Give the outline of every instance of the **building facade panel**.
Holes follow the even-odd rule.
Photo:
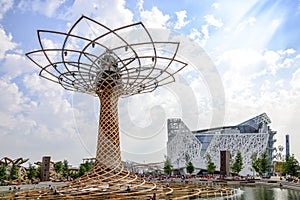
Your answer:
[[[187,153],[191,158],[191,160],[196,169],[196,173],[202,169],[206,169],[206,156],[209,154],[216,166],[216,170],[220,172],[220,151],[229,151],[233,160],[239,150],[242,154],[244,166],[240,174],[243,175],[252,174],[251,167],[252,162],[251,157],[252,153],[257,153],[259,157],[264,151],[267,151],[269,158],[273,158],[273,147],[276,140],[273,138],[277,131],[272,131],[268,125],[271,121],[265,113],[264,113],[255,117],[235,126],[228,126],[195,131],[190,131],[181,119],[168,119],[168,132],[167,155],[170,158],[173,165],[174,169],[184,169],[186,165],[185,156]]]

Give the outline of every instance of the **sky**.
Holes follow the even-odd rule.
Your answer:
[[[72,24],[82,15],[90,17],[111,28],[115,28],[141,21],[147,28],[164,31],[169,30],[189,39],[181,44],[195,45],[199,51],[204,52],[203,56],[183,54],[178,55],[190,65],[177,76],[177,82],[158,89],[152,93],[120,99],[119,112],[121,147],[123,160],[132,160],[138,162],[159,162],[163,160],[166,153],[167,134],[166,125],[166,118],[181,118],[191,130],[234,125],[265,112],[273,122],[269,126],[277,132],[275,146],[285,145],[285,135],[290,134],[291,152],[300,160],[300,148],[298,139],[300,112],[300,29],[298,24],[300,20],[300,2],[296,0],[260,0],[239,1],[231,0],[217,1],[205,0],[201,1],[193,0],[178,1],[134,0],[127,1],[121,0],[102,1],[94,0],[87,1],[83,0],[20,0],[16,1],[0,0],[0,146],[0,158],[7,157],[14,159],[21,157],[28,158],[31,163],[38,161],[45,155],[50,155],[53,161],[68,160],[71,165],[78,166],[84,158],[95,157],[99,111],[99,99],[83,94],[66,91],[58,85],[45,80],[38,76],[39,68],[26,58],[25,53],[39,48],[36,30],[43,29],[67,32]]]

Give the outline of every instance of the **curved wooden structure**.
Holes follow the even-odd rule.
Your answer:
[[[141,22],[115,29],[111,29],[90,18],[83,16],[71,27],[68,33],[44,30],[38,30],[38,37],[41,49],[30,52],[25,55],[41,69],[39,75],[46,79],[59,84],[65,89],[90,94],[99,97],[101,104],[96,157],[95,164],[91,171],[67,185],[53,191],[49,189],[40,191],[36,190],[16,193],[14,198],[79,198],[98,198],[103,199],[107,198],[120,199],[147,198],[152,195],[165,198],[170,195],[178,199],[180,195],[184,198],[199,196],[200,192],[195,185],[183,189],[179,186],[169,187],[144,180],[129,172],[122,167],[120,148],[118,113],[118,98],[141,93],[151,92],[158,87],[175,81],[174,75],[188,64],[175,58],[179,47],[179,42],[167,42],[153,41],[149,32]],[[51,44],[47,38],[56,38]],[[58,44],[62,44],[62,48],[55,48]]]
[[[24,159],[22,158],[18,158],[14,160],[10,158],[6,157],[3,157],[0,161],[0,165],[4,164],[4,165],[8,166],[6,165],[10,165],[14,164],[19,167],[23,164],[27,162],[29,160],[28,158]]]
[[[3,157],[0,161],[0,165],[2,165],[2,164],[6,166],[12,167],[13,163],[17,168],[18,172],[18,178],[17,182],[21,183],[21,182],[26,180],[26,168],[22,166],[21,165],[25,163],[30,159],[26,158],[27,159],[20,158],[14,159],[14,160],[8,157]]]

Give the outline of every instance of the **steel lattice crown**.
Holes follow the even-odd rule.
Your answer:
[[[133,94],[150,92],[154,90],[158,87],[175,81],[174,74],[184,68],[187,64],[177,59],[176,56],[179,46],[179,42],[168,42],[154,41],[149,32],[141,22],[125,26],[115,29],[111,29],[104,25],[96,21],[85,16],[81,16],[75,23],[67,33],[45,30],[38,30],[38,37],[41,49],[30,52],[25,55],[41,68],[39,75],[45,78],[61,85],[68,90],[81,92],[95,95],[108,85],[115,86],[117,85],[121,92],[121,96],[128,96]]]

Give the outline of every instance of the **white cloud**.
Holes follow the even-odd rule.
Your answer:
[[[221,52],[227,49],[236,48],[249,48],[253,49],[262,50],[267,47],[272,46],[272,42],[271,44],[270,41],[278,29],[285,20],[285,12],[279,12],[278,15],[274,13],[273,7],[269,9],[264,12],[260,12],[259,9],[254,9],[257,2],[255,1],[250,1],[246,3],[245,2],[241,3],[233,2],[224,4],[220,4],[222,7],[222,9],[218,9],[217,12],[213,13],[214,15],[219,17],[224,25],[220,28],[214,31],[210,29],[210,38],[206,46],[207,47],[212,49],[217,47]],[[233,6],[234,3],[235,10],[234,12],[229,8]]]
[[[3,60],[3,64],[0,69],[0,72],[2,72],[6,74],[4,75],[10,79],[17,77],[20,75],[24,74],[22,73],[27,73],[35,70],[38,68],[34,68],[32,64],[28,62],[30,61],[24,57],[18,54],[7,54]]]
[[[253,81],[262,76],[267,75],[267,73],[271,73],[273,75],[279,74],[281,69],[289,69],[295,66],[295,64],[299,62],[299,58],[291,53],[294,51],[290,49],[277,51],[268,50],[262,51],[251,49],[234,49],[225,52],[219,57],[216,63],[220,71],[224,72],[223,77],[224,84],[229,88],[242,88],[249,87]],[[226,84],[231,84],[227,86]]]
[[[215,2],[215,3],[212,4],[211,7],[217,9],[219,9],[220,5],[220,4]]]
[[[206,39],[201,37],[203,34],[200,32],[195,28],[193,28],[188,36],[189,38],[197,43],[202,47],[204,46],[207,40],[207,37]]]
[[[137,6],[140,12],[144,10],[143,9],[144,0],[139,0],[137,4]]]
[[[208,127],[210,122],[211,117],[208,113],[208,109],[206,103],[211,104],[206,86],[201,78],[198,79],[192,78],[194,80],[191,85],[186,82],[187,80],[191,81],[191,77],[181,74],[177,77],[177,82],[171,84],[167,86],[160,88],[153,92],[141,95],[136,95],[120,101],[119,112],[120,119],[121,137],[122,144],[127,144],[121,147],[127,159],[130,152],[130,158],[138,159],[141,154],[144,155],[147,160],[156,161],[162,160],[167,140],[166,133],[166,118],[172,118],[176,117],[183,118],[186,124],[191,125],[190,128],[194,129],[198,126],[204,127]],[[201,96],[200,100],[196,98]],[[156,158],[151,156],[156,155]],[[148,146],[149,143],[153,145]],[[159,150],[160,155],[157,154]]]
[[[292,87],[292,88],[296,89],[300,89],[300,68],[298,68],[292,75],[292,80],[291,78],[290,84]]]
[[[188,36],[191,39],[197,43],[202,47],[204,47],[207,42],[209,38],[209,34],[208,25],[202,25],[201,30],[201,32],[199,31],[195,28],[193,28]]]
[[[246,49],[237,49],[228,51],[221,56],[222,59],[217,62],[218,69],[222,72],[222,76],[226,95],[226,119],[225,124],[232,125],[237,124],[244,120],[248,119],[265,111],[272,120],[271,128],[277,131],[276,137],[278,141],[277,144],[284,144],[284,134],[292,134],[292,137],[296,138],[298,118],[300,105],[300,71],[298,68],[292,75],[291,81],[286,78],[282,78],[281,70],[284,69],[284,75],[289,77],[290,73],[297,65],[299,57],[293,49],[288,49],[276,51],[268,50],[263,51]],[[276,76],[271,75],[272,70],[276,71]],[[299,149],[294,149],[295,154],[299,154]],[[291,144],[295,147],[296,144]]]
[[[36,122],[32,118],[27,118],[26,114],[28,113],[36,107],[35,103],[30,101],[30,99],[24,96],[24,95],[20,90],[17,84],[8,80],[0,79],[0,93],[1,97],[0,102],[1,107],[0,108],[0,119],[1,123],[0,127],[1,131],[0,134],[3,136],[7,136],[9,137],[15,135],[20,135],[22,136],[30,134],[32,128],[36,126]]]
[[[10,32],[8,35],[0,26],[0,39],[1,43],[0,48],[0,59],[4,57],[4,56],[7,51],[15,49],[15,48],[17,45],[16,43],[12,42],[13,37]]]
[[[21,0],[18,4],[18,8],[22,10],[27,10],[39,13],[39,14],[44,15],[48,17],[53,17],[57,14],[56,12],[59,7],[66,2],[64,1],[66,0],[47,0],[43,1],[37,0],[28,1],[24,0]]]
[[[116,28],[132,23],[133,18],[133,14],[130,10],[125,7],[126,1],[122,0],[101,1],[95,0],[90,0],[88,3],[84,0],[78,0],[74,1],[73,5],[68,8],[66,12],[60,15],[60,18],[64,20],[68,19],[69,20],[77,20],[80,15],[85,15],[94,19],[106,25],[111,28]]]
[[[200,40],[199,39],[201,35],[201,34],[197,29],[193,28],[189,35],[189,38],[193,40],[194,41]]]
[[[22,104],[26,103],[27,101],[28,100],[24,99],[22,94],[19,90],[18,86],[14,83],[12,83],[9,81],[1,79],[0,82],[0,87],[1,97],[0,99],[1,105],[6,105],[1,107],[1,112],[9,113],[13,113],[18,112],[21,110],[22,110]],[[21,107],[20,105],[21,103]]]
[[[272,75],[276,75],[277,72],[282,69],[287,69],[293,67],[295,63],[300,59],[293,55],[296,51],[293,49],[285,49],[287,50],[270,51],[272,50],[266,51],[265,51],[263,56],[266,61],[268,66],[267,67],[268,70],[271,71]]]
[[[290,55],[296,53],[295,49],[291,48],[284,50],[279,50],[278,53],[282,55]]]
[[[150,10],[144,10],[140,11],[140,14],[142,22],[144,23],[147,28],[166,28],[168,22],[170,18],[170,16],[166,14],[165,16],[162,11],[161,11],[155,6]]]
[[[228,97],[227,95],[226,103],[227,101],[226,108],[227,124],[237,124],[244,120],[249,119],[249,117],[255,116],[265,111],[270,118],[271,118],[272,124],[270,125],[272,129],[277,131],[277,135],[275,135],[277,141],[276,145],[280,144],[284,144],[284,134],[290,134],[292,138],[297,138],[297,128],[299,112],[300,105],[299,80],[300,80],[299,71],[293,76],[298,79],[294,84],[297,84],[297,88],[286,87],[282,80],[276,81],[266,79],[265,81],[258,83],[262,85],[254,91],[254,88],[250,90],[246,89],[242,93],[238,93],[234,96]],[[297,149],[297,143],[296,141],[291,144],[294,153],[299,155],[299,149]],[[227,87],[226,89],[226,95],[227,93]],[[298,92],[296,91],[298,88]]]
[[[222,27],[223,25],[223,23],[221,19],[216,19],[213,15],[209,14],[211,15],[205,15],[204,18],[208,25],[214,26],[218,28]]]
[[[272,20],[271,26],[273,29],[277,29],[278,27],[281,23],[281,21],[277,19],[273,19],[275,20]]]
[[[182,11],[175,12],[177,17],[177,23],[176,21],[174,29],[180,29],[186,25],[191,21],[187,20],[189,21],[185,21],[186,16],[187,18],[187,14],[186,10],[182,10]]]
[[[2,19],[4,14],[10,9],[12,8],[13,4],[13,0],[1,0],[0,3],[0,20]]]
[[[247,49],[233,49],[225,52],[220,56],[218,62],[217,60],[217,65],[222,65],[220,66],[225,67],[234,73],[245,74],[245,76],[252,75],[253,73],[257,73],[262,69],[264,69],[264,59],[260,52],[255,50]]]
[[[21,55],[17,54],[4,54],[9,50],[15,50],[16,44],[12,42],[12,34],[7,34],[1,29],[0,36],[3,42],[1,45],[0,50],[2,61],[0,71],[4,74],[0,86],[2,90],[5,94],[0,95],[6,98],[1,99],[1,105],[4,105],[0,111],[1,131],[2,138],[0,144],[2,153],[8,156],[13,155],[22,156],[21,152],[26,148],[26,156],[30,155],[31,159],[40,159],[42,155],[48,154],[57,156],[61,160],[66,158],[72,163],[80,163],[83,157],[93,157],[95,152],[95,139],[97,136],[97,126],[98,116],[94,123],[95,129],[91,128],[91,121],[87,120],[85,113],[87,109],[81,110],[72,105],[66,91],[58,85],[45,80],[32,71],[39,69],[31,63]],[[116,1],[99,4],[99,1],[95,1],[92,5],[94,9],[90,13],[101,19],[102,23],[104,18],[110,27],[114,26],[116,27],[131,23],[132,17],[132,12],[125,8],[125,1]],[[74,12],[70,10],[67,14],[77,19],[82,13],[82,9],[88,8],[90,4],[85,1],[77,1],[73,4]],[[10,149],[7,144],[2,144],[3,141],[11,139],[9,138],[19,138],[9,145],[15,146],[14,150],[6,151]],[[48,47],[56,47],[58,41],[54,42],[43,38],[43,44]],[[52,8],[44,15],[51,16],[55,16],[58,6]],[[41,4],[33,5],[31,4],[23,9],[30,9],[36,11]],[[89,149],[85,146],[92,146],[92,151],[87,152]],[[110,17],[112,12],[115,14],[113,18]],[[71,45],[76,45],[76,42],[72,41]],[[26,138],[18,136],[24,134]],[[20,2],[20,6],[25,2]],[[18,89],[22,87],[22,92]],[[39,59],[38,55],[35,59]],[[71,156],[75,154],[78,156]],[[76,115],[76,118],[72,117]]]
[[[139,0],[137,4],[138,7],[141,20],[146,27],[149,28],[165,28],[167,27],[170,16],[166,14],[165,16],[161,10],[160,10],[155,6],[153,6],[151,10],[144,10],[143,3],[144,5],[144,0]]]
[[[270,61],[272,57],[276,57],[277,54],[271,54],[273,52],[265,53],[269,55],[265,57],[263,53],[258,51],[247,49],[234,49],[226,52],[221,56],[216,64],[218,68],[222,71],[222,77],[225,90],[227,104],[226,105],[227,115],[237,115],[233,112],[238,112],[238,110],[245,106],[245,109],[251,109],[254,115],[260,113],[254,113],[255,108],[260,106],[265,103],[257,100],[262,98],[260,96],[262,91],[268,90],[270,86],[270,82],[267,81],[262,83],[261,78],[267,75],[268,65],[272,66],[275,63]],[[236,104],[236,109],[232,107]],[[245,120],[247,117],[245,114]]]
[[[206,22],[207,23],[201,26],[201,31],[200,31],[195,28],[193,28],[189,35],[190,38],[194,40],[202,47],[203,47],[206,45],[210,38],[210,27],[214,27],[219,28],[223,26],[223,23],[221,19],[215,19],[215,17],[214,16],[210,14],[211,15],[205,15],[204,18]]]
[[[154,92],[146,94],[132,96],[132,97],[120,100],[120,107],[119,111],[121,138],[122,144],[127,144],[122,147],[122,151],[129,152],[136,152],[137,155],[141,153],[151,153],[161,149],[165,148],[166,140],[165,133],[166,129],[165,124],[166,123],[165,118],[172,116],[181,116],[181,107],[178,97],[173,93],[172,89],[164,88],[160,88]],[[141,152],[141,146],[145,146]],[[147,146],[150,142],[153,145]]]
[[[86,156],[86,152],[81,148],[71,148],[80,146],[74,127],[73,112],[77,109],[73,109],[63,88],[58,85],[52,83],[41,78],[36,74],[23,73],[23,81],[17,83],[10,78],[5,79],[3,75],[0,81],[0,93],[1,97],[0,102],[0,119],[1,123],[0,128],[0,134],[2,138],[0,141],[1,151],[4,155],[13,157],[20,156],[30,157],[32,162],[41,158],[44,154],[56,155],[60,160],[68,158],[74,163],[80,163],[80,159]],[[81,155],[78,159],[70,155],[75,152]],[[3,141],[10,141],[8,144]],[[8,148],[12,146],[15,148]]]
[[[264,53],[264,57],[268,65],[272,66],[276,65],[276,64],[280,59],[280,55],[275,51],[267,51]]]
[[[204,46],[209,38],[209,34],[208,25],[203,25],[201,29],[202,35],[203,33],[202,43],[199,45]]]

